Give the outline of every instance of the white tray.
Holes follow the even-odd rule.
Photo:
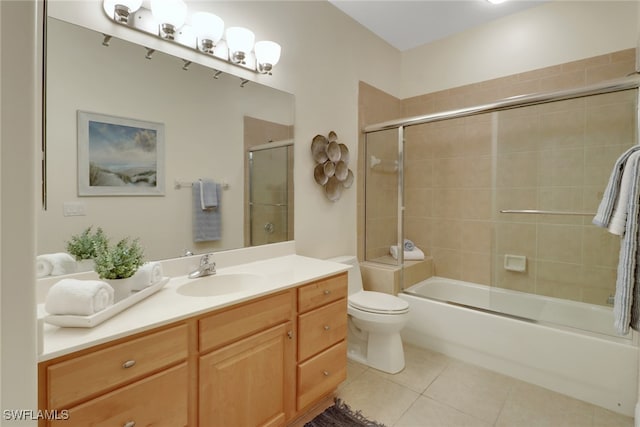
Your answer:
[[[167,284],[171,278],[163,277],[160,281],[140,291],[134,293],[130,296],[114,304],[107,308],[89,316],[71,315],[49,315],[44,317],[44,322],[61,327],[76,327],[91,328],[101,323],[126,309],[151,295],[155,293]]]

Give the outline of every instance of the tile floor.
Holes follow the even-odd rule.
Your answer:
[[[561,427],[565,426],[586,427],[634,427],[633,419],[498,373],[474,366],[432,351],[405,345],[406,368],[398,374],[390,375],[351,361],[348,364],[348,379],[338,388],[337,395],[353,409],[361,411],[368,418],[383,423],[388,427],[453,427],[464,426],[531,427]]]

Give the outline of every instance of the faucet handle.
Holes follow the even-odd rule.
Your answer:
[[[211,253],[207,253],[202,256],[200,262],[200,266],[203,266],[211,264],[212,262],[211,257],[212,259],[213,254]]]

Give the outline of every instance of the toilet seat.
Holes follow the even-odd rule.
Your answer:
[[[379,292],[367,291],[361,291],[347,297],[349,305],[356,309],[371,313],[396,315],[397,314],[403,314],[409,312],[409,306],[408,302],[395,296]]]

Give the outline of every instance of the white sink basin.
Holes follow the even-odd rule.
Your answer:
[[[247,273],[238,273],[236,274],[218,274],[191,280],[177,288],[176,292],[182,295],[189,296],[200,297],[217,296],[250,291],[259,289],[262,285],[263,279],[261,276]]]

